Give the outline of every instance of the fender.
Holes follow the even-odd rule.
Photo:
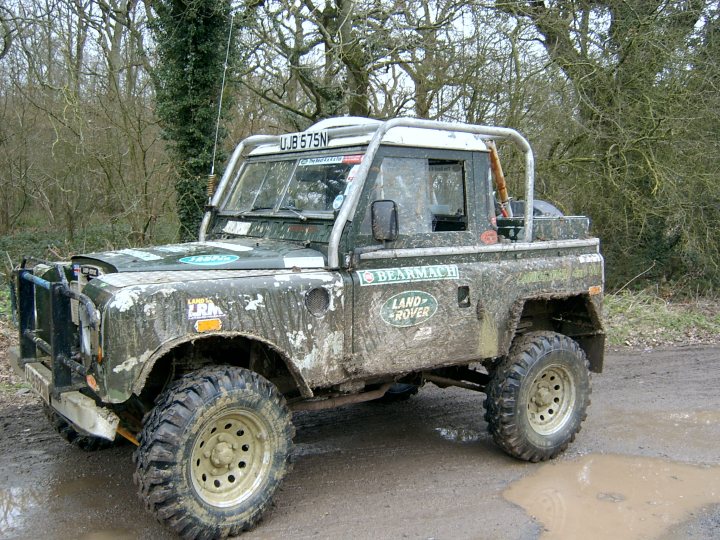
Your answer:
[[[563,326],[559,331],[577,341],[588,357],[591,371],[598,373],[603,372],[605,333],[602,321],[602,295],[591,295],[584,293],[550,293],[537,296],[526,296],[518,299],[514,302],[509,314],[507,329],[502,338],[501,349],[501,355],[507,355],[515,337],[520,332],[535,329],[546,321],[548,317],[532,318],[536,315],[550,315],[556,312],[563,313]],[[521,322],[523,318],[531,319],[531,324]],[[589,322],[580,318],[584,315],[589,316]],[[578,315],[573,319],[573,314]]]
[[[239,332],[226,331],[200,336],[182,336],[164,343],[154,351],[144,364],[132,386],[132,392],[137,395],[141,393],[149,376],[152,372],[156,363],[173,349],[187,343],[194,343],[198,341],[221,337],[226,339],[240,337],[263,344],[277,353],[293,378],[302,396],[310,399],[314,394],[295,364],[290,359],[287,353],[275,344],[256,335]]]

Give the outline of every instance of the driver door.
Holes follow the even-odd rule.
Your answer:
[[[478,337],[479,325],[474,296],[477,265],[467,263],[467,257],[450,254],[429,255],[426,248],[438,248],[476,245],[477,208],[468,202],[477,199],[473,181],[477,166],[471,152],[418,150],[405,148],[387,148],[376,157],[375,177],[369,177],[358,207],[368,210],[358,226],[355,245],[360,247],[352,274],[354,295],[353,322],[353,352],[364,374],[402,373],[477,358],[479,352]],[[372,238],[369,207],[373,200],[391,200],[396,203],[398,214],[398,238],[383,248]]]

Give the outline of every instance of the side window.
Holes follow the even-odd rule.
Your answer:
[[[370,195],[370,201],[387,199],[395,201],[398,211],[399,234],[405,236],[448,231],[465,231],[468,227],[465,181],[466,162],[462,160],[442,160],[438,159],[386,157],[382,161],[378,175]],[[360,230],[364,234],[370,234],[371,228],[369,207]]]
[[[464,175],[464,162],[448,160],[429,160],[431,202],[430,207],[433,218],[433,231],[467,231],[467,218]]]

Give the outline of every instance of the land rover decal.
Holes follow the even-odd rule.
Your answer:
[[[437,310],[438,304],[434,296],[426,292],[414,290],[400,293],[389,298],[382,307],[380,312],[382,320],[391,326],[400,327],[408,327],[418,325],[432,318]]]

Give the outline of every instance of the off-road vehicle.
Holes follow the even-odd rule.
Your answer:
[[[185,537],[222,537],[239,533],[257,522],[288,470],[293,436],[292,413],[372,400],[405,398],[429,381],[440,387],[458,386],[486,394],[484,418],[496,443],[511,456],[532,461],[551,459],[564,450],[579,431],[589,403],[590,372],[602,370],[604,339],[602,321],[603,261],[586,217],[564,216],[550,204],[533,202],[534,164],[530,144],[513,129],[407,119],[382,121],[354,118],[325,120],[298,134],[249,137],[236,148],[208,205],[197,242],[78,255],[68,262],[24,261],[16,271],[20,343],[13,360],[43,399],[54,427],[68,440],[87,449],[103,447],[122,437],[137,445],[135,480],[142,500],[158,519]],[[524,160],[524,193],[517,201],[509,199],[494,143],[515,144]]]

